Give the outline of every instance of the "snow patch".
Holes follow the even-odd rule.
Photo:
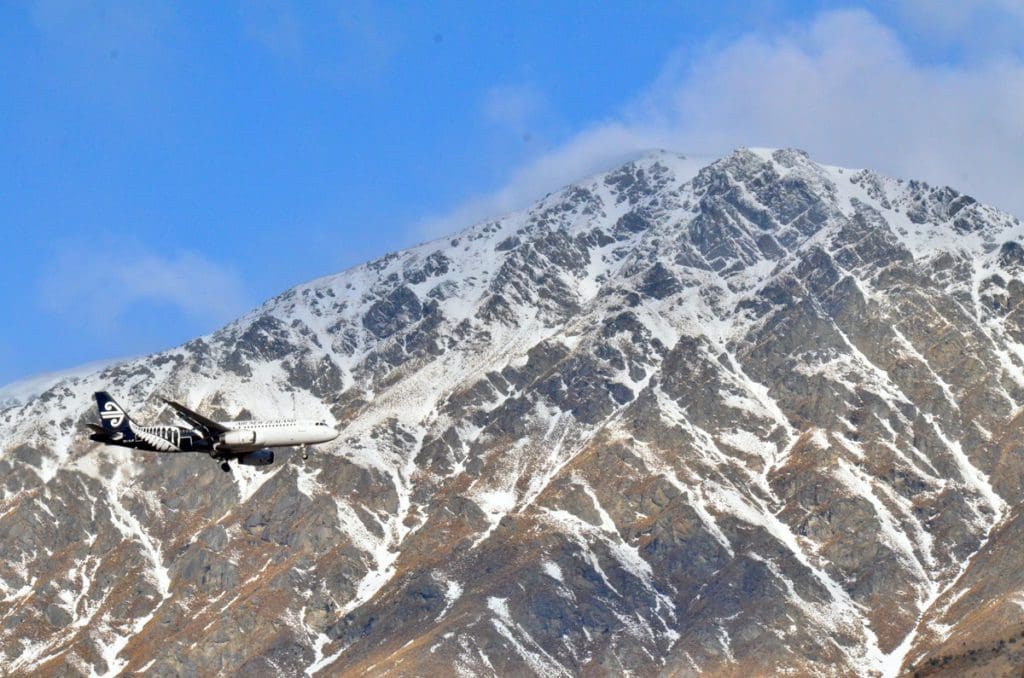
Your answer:
[[[556,580],[560,583],[565,584],[561,568],[555,563],[551,561],[544,561],[542,564],[543,571],[550,577]]]

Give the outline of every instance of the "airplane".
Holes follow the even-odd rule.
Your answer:
[[[174,401],[163,399],[188,426],[141,426],[135,423],[118,403],[105,391],[94,393],[102,425],[88,424],[93,433],[89,437],[92,441],[147,451],[168,452],[202,452],[221,462],[221,469],[226,472],[231,471],[230,460],[245,465],[258,466],[274,463],[274,452],[267,448],[300,446],[304,459],[308,458],[307,445],[333,441],[340,433],[323,421],[293,420],[217,422],[203,416]]]

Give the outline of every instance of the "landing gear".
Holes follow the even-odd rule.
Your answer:
[[[303,461],[308,459],[308,450],[306,445],[301,445],[301,449]]]
[[[221,470],[225,472],[230,472],[230,466],[228,462],[227,461],[223,461],[220,465]]]

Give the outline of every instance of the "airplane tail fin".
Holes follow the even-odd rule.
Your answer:
[[[107,392],[96,392],[94,395],[102,422],[103,430],[110,434],[119,434],[122,438],[133,437],[129,416]]]

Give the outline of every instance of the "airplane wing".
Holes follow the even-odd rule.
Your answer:
[[[203,432],[210,438],[215,438],[229,429],[223,425],[207,418],[193,411],[174,401],[163,399],[180,417],[192,426]]]

